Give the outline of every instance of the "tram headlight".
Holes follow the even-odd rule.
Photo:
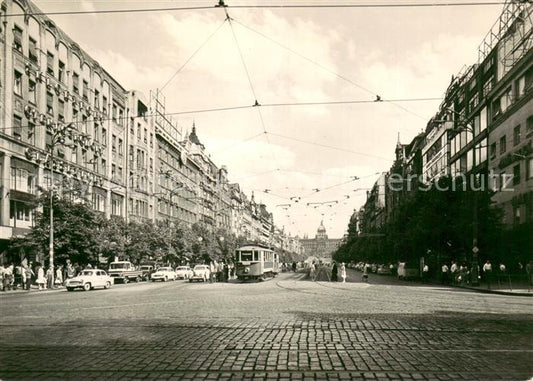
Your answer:
[[[249,269],[250,271],[249,267],[245,267],[244,269],[244,273],[249,273]]]

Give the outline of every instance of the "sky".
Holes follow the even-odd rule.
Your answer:
[[[49,16],[124,87],[141,91],[149,99],[150,92],[159,89],[165,98],[166,107],[185,137],[194,123],[200,140],[216,166],[226,165],[230,182],[238,182],[246,194],[267,205],[276,225],[293,235],[314,237],[322,220],[330,238],[341,238],[346,231],[350,216],[365,203],[366,193],[381,173],[389,170],[394,160],[394,151],[398,138],[405,144],[425,128],[430,117],[435,114],[451,78],[465,66],[477,63],[478,46],[500,15],[503,5],[411,7],[275,8],[231,8],[240,5],[287,5],[444,3],[440,0],[402,0],[390,1],[358,0],[266,0],[260,1],[226,0],[229,22],[223,8],[155,12],[61,15]],[[219,1],[75,0],[64,1],[34,0],[43,12],[211,6]],[[241,107],[248,107],[221,111],[206,110]],[[377,95],[388,102],[374,102]],[[293,105],[297,103],[325,103],[329,104]],[[354,102],[348,104],[330,104],[340,101]]]

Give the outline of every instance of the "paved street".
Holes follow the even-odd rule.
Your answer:
[[[475,293],[469,291],[411,284],[390,284],[390,278],[376,276],[371,284],[354,283],[316,283],[300,279],[303,275],[290,273],[262,283],[229,283],[207,284],[182,282],[116,285],[109,290],[69,293],[65,291],[4,293],[0,295],[2,326],[0,361],[0,379],[5,380],[34,379],[64,380],[227,379],[289,379],[442,380],[471,379],[527,380],[533,375],[533,324],[531,320],[531,298]]]

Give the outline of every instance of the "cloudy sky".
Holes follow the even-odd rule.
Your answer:
[[[194,122],[200,139],[218,166],[227,165],[231,182],[238,182],[249,196],[254,192],[256,201],[263,201],[273,213],[276,225],[293,234],[313,236],[322,219],[331,238],[341,237],[346,230],[349,216],[365,202],[366,191],[382,172],[391,168],[398,133],[402,143],[407,143],[426,126],[427,121],[437,110],[440,100],[372,102],[378,94],[383,100],[428,99],[441,98],[453,74],[457,74],[464,65],[476,63],[479,44],[498,18],[503,5],[432,7],[266,8],[230,8],[237,5],[268,4],[329,5],[334,4],[392,4],[419,3],[423,0],[376,1],[372,0],[267,0],[261,1],[227,0],[229,16],[234,20],[228,23],[223,9],[51,16],[55,22],[126,88],[141,90],[148,98],[150,90],[161,89],[166,98],[166,109],[186,135]],[[217,1],[76,0],[72,1],[34,0],[44,12],[91,10],[213,6]],[[256,101],[262,106],[222,111],[198,112],[205,110],[253,105]],[[283,104],[354,101],[349,104],[305,105],[278,105]],[[427,0],[423,3],[439,3],[443,0]]]

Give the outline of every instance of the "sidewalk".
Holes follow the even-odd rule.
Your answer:
[[[15,289],[11,290],[0,290],[0,295],[14,294],[27,293],[45,293],[57,291],[62,291],[66,290],[64,286],[60,288],[46,289],[39,290],[38,286],[36,285],[32,285],[30,290],[23,289],[19,287]]]
[[[494,284],[489,288],[487,284],[480,283],[478,286],[462,285],[451,285],[451,287],[473,290],[484,293],[488,293],[505,295],[528,296],[533,296],[533,287],[526,284],[519,283],[515,285]]]
[[[371,273],[369,283],[372,284],[377,284],[401,286],[440,286],[449,287],[451,290],[455,288],[460,289],[470,290],[482,293],[486,293],[517,296],[528,296],[533,297],[533,286],[528,287],[527,280],[520,279],[515,281],[509,285],[508,281],[505,282],[497,280],[491,284],[491,288],[489,289],[486,283],[482,282],[477,286],[454,284],[443,284],[434,280],[431,280],[426,283],[414,280],[401,280],[392,275],[380,275]],[[347,282],[351,282],[362,283],[362,273],[353,269],[347,270],[348,275]]]

